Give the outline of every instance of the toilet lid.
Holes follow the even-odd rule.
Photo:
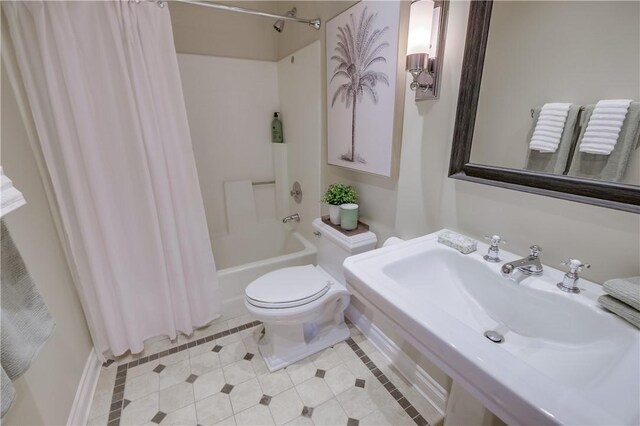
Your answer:
[[[311,302],[323,296],[329,289],[331,282],[312,265],[299,266],[283,268],[266,274],[250,283],[245,290],[248,302],[255,306],[269,308],[280,308],[300,306]]]

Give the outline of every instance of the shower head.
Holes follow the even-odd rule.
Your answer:
[[[284,27],[285,22],[283,19],[279,19],[274,23],[273,28],[278,32],[282,32]],[[297,13],[297,9],[298,8],[294,7],[286,13],[286,16],[291,17],[296,17]]]

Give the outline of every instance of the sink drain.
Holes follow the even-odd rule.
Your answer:
[[[484,336],[490,340],[495,343],[500,343],[504,342],[504,338],[501,334],[497,332],[492,330],[489,330],[484,332]]]

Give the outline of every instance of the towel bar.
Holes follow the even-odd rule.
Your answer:
[[[252,182],[252,186],[256,186],[267,185],[275,184],[276,183],[275,180],[271,180],[273,181],[264,181]]]
[[[534,116],[534,109],[532,109],[534,108],[530,109],[530,114],[532,119]],[[579,112],[583,112],[585,109],[584,105],[583,107],[582,105],[579,110],[581,111]]]

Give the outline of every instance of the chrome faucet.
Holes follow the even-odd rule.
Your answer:
[[[296,222],[300,222],[300,217],[298,213],[297,213],[287,216],[284,218],[282,220],[283,223]]]
[[[504,277],[510,277],[512,273],[516,268],[525,275],[533,275],[537,276],[542,275],[543,269],[542,265],[540,261],[539,254],[542,250],[540,246],[534,245],[530,247],[530,255],[522,259],[506,263],[501,268],[501,272]]]

